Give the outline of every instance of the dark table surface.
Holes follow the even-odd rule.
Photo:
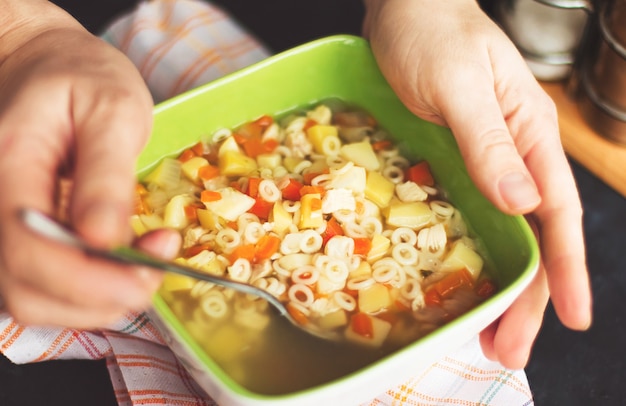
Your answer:
[[[589,269],[594,297],[594,323],[590,330],[583,332],[572,332],[560,324],[552,308],[548,308],[543,325],[526,371],[537,405],[626,405],[625,360],[623,349],[626,344],[626,312],[622,301],[626,296],[626,199],[616,192],[575,162],[571,163],[579,188],[585,213],[584,224]],[[55,361],[17,366],[0,356],[0,406],[59,405],[115,405],[115,399],[104,361]],[[304,14],[300,10],[302,5],[288,0],[248,1],[218,1],[275,51],[280,51],[315,38],[337,33],[359,33],[362,10],[361,0],[323,1],[310,5]],[[128,7],[131,1],[117,0],[96,3],[77,0],[55,0],[69,10],[93,32],[98,32],[106,21]],[[284,15],[306,15],[310,18],[270,20]],[[614,165],[626,166],[626,162],[615,162]]]

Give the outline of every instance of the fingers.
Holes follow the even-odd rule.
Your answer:
[[[75,121],[76,143],[76,164],[74,172],[74,187],[71,209],[71,217],[77,230],[94,245],[111,245],[129,240],[128,220],[133,205],[135,178],[135,161],[150,132],[152,116],[152,102],[143,82],[132,66],[127,66],[125,73],[106,77],[97,88],[86,91],[80,85],[73,88],[73,114]],[[116,58],[117,63],[131,65],[125,59]],[[120,77],[124,77],[124,81],[119,83]],[[120,67],[115,65],[112,71]]]
[[[78,250],[43,241],[34,236],[31,244],[33,251],[17,250],[14,255],[6,256],[3,272],[0,272],[0,285],[11,289],[3,289],[5,306],[15,319],[26,324],[49,324],[82,328],[101,327],[109,324],[129,310],[143,310],[149,305],[152,294],[158,287],[162,279],[162,272],[140,267],[123,266],[88,257]],[[165,259],[171,259],[178,253],[182,239],[176,231],[160,230],[145,235],[136,244],[140,249]],[[23,273],[15,264],[28,268]]]
[[[511,120],[511,126],[520,136],[520,152],[525,158],[528,168],[537,184],[542,196],[542,202],[532,214],[538,228],[543,263],[546,269],[551,296],[556,312],[563,324],[567,327],[580,330],[588,328],[591,324],[592,312],[591,292],[586,264],[585,247],[582,226],[582,209],[573,175],[560,142],[558,127],[553,110],[546,108],[542,112],[537,112],[537,119],[532,122],[520,115],[519,122],[531,122],[525,125],[517,124],[518,120]],[[532,139],[532,147],[526,148],[523,144]],[[536,104],[541,105],[539,96]],[[541,138],[535,135],[542,134]]]
[[[499,362],[508,369],[523,369],[527,364],[532,346],[541,326],[545,309],[549,298],[549,292],[547,287],[545,270],[541,267],[532,282],[527,288],[514,302],[499,319],[483,331],[480,335],[480,342],[484,353],[487,358]]]
[[[541,235],[541,250],[555,309],[561,321],[570,328],[587,329],[591,322],[591,295],[585,261],[585,250],[582,229],[582,211],[573,176],[561,145],[555,106],[535,80],[521,71],[512,79],[508,79],[512,84],[491,90],[475,91],[463,105],[457,101],[448,102],[442,110],[455,135],[471,176],[481,191],[503,211],[512,214],[528,213],[532,211]],[[478,89],[490,89],[484,82]],[[480,78],[476,77],[473,84],[479,84]],[[485,101],[479,105],[479,99]]]
[[[571,200],[566,198],[562,200],[552,199],[547,202],[554,201],[558,203],[553,207],[546,205],[537,210],[536,215],[542,236],[541,245],[543,261],[548,271],[548,283],[551,294],[551,299],[557,314],[562,323],[569,328],[579,330],[585,330],[589,328],[592,322],[592,303],[590,283],[586,265],[584,240],[582,230],[582,212],[574,196]],[[564,194],[566,189],[561,189]]]
[[[159,229],[148,232],[140,237],[134,244],[137,248],[162,259],[167,260],[171,260],[179,253],[182,242],[182,238],[179,232],[169,229]]]

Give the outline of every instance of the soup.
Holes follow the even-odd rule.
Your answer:
[[[233,130],[223,129],[182,152],[177,158],[164,159],[137,187],[137,207],[131,223],[138,234],[160,227],[179,229],[185,242],[177,262],[214,274],[259,286],[285,302],[291,315],[301,323],[338,334],[341,342],[326,342],[298,331],[281,318],[273,317],[266,302],[231,290],[176,275],[166,275],[160,294],[207,353],[235,380],[248,389],[261,394],[282,394],[309,387],[346,375],[408,344],[474,307],[495,292],[495,285],[488,277],[477,241],[470,235],[461,215],[438,188],[426,161],[412,162],[403,156],[388,133],[377,126],[375,119],[360,109],[319,105],[278,119],[267,115]]]

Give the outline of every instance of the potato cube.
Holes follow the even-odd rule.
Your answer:
[[[349,278],[351,278],[366,277],[371,276],[372,272],[371,266],[369,262],[363,261],[361,261],[356,269],[352,270],[349,274]]]
[[[341,146],[341,142],[338,136],[338,132],[336,126],[326,125],[315,125],[307,129],[307,136],[316,152],[327,155],[335,155],[338,153]]]
[[[367,337],[359,334],[356,332],[349,326],[345,329],[345,336],[347,340],[374,348],[380,347],[386,339],[391,329],[391,323],[388,322],[373,316],[367,315],[371,320],[373,333],[371,337]]]
[[[240,152],[228,151],[219,156],[218,163],[221,174],[227,176],[247,176],[256,171],[258,168],[256,160]]]
[[[324,220],[322,212],[322,208],[321,195],[318,193],[310,193],[301,197],[300,216],[298,227],[301,229],[319,228],[324,224]]]
[[[195,200],[192,196],[183,194],[175,196],[169,201],[165,208],[164,213],[163,225],[166,227],[173,228],[179,230],[183,229],[190,224],[189,218],[187,216],[184,208],[194,202]]]
[[[385,256],[392,242],[386,237],[380,234],[375,234],[372,238],[372,245],[370,250],[367,255],[367,262],[371,263]]]
[[[209,162],[205,158],[201,157],[193,157],[188,160],[182,163],[181,166],[182,173],[191,181],[195,183],[199,181],[198,171],[202,167],[209,165]]]
[[[365,191],[365,196],[381,208],[387,207],[393,196],[395,188],[394,183],[387,179],[381,174],[377,172],[368,172],[367,177]]]
[[[353,162],[357,165],[363,167],[369,171],[377,171],[380,167],[380,162],[373,149],[371,143],[367,140],[363,140],[365,141],[346,144],[342,146],[339,153],[340,157]]]
[[[463,241],[459,240],[453,244],[451,249],[444,258],[440,268],[441,272],[455,272],[463,269],[467,269],[475,281],[478,277],[482,269],[484,262],[480,255],[475,251],[467,246]]]
[[[218,153],[218,158],[221,158],[225,153],[230,152],[242,153],[242,151],[238,144],[233,136],[230,136],[223,141],[219,148]]]
[[[130,221],[131,227],[133,231],[136,236],[140,236],[147,232],[148,230],[144,223],[142,221],[139,215],[132,215]]]
[[[218,200],[204,203],[207,209],[221,217],[229,221],[236,221],[240,215],[248,211],[255,203],[255,199],[230,187],[219,189],[222,198]]]
[[[272,210],[270,214],[269,221],[273,223],[272,230],[282,238],[287,232],[290,226],[293,222],[293,216],[291,213],[287,212],[283,205],[279,202],[274,204]]]
[[[432,214],[429,205],[423,202],[407,202],[393,201],[383,212],[383,214],[386,218],[387,224],[397,227],[406,227],[414,229],[419,229],[429,224]]]
[[[164,275],[162,284],[160,289],[170,292],[187,291],[193,287],[196,282],[194,278],[168,272]]]
[[[367,181],[367,174],[365,168],[354,166],[340,173],[334,173],[332,178],[326,187],[328,189],[348,189],[357,194],[363,193],[366,189]]]
[[[282,161],[282,155],[275,153],[270,153],[266,154],[261,154],[257,156],[257,162],[259,167],[273,169],[281,165]]]
[[[372,314],[386,309],[390,307],[392,303],[388,288],[384,284],[376,283],[368,288],[359,291],[358,300],[358,307],[361,312]]]
[[[219,216],[212,212],[206,209],[201,209],[196,209],[196,214],[199,222],[202,227],[207,230],[214,230],[218,227],[219,223]]]
[[[328,313],[322,316],[318,319],[318,323],[320,327],[324,330],[331,330],[348,324],[348,318],[345,310],[341,309],[336,311]]]

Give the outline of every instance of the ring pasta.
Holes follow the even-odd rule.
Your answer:
[[[175,158],[165,158],[138,188],[137,207],[132,223],[138,233],[169,225],[181,231],[185,245],[176,260],[209,272],[263,288],[284,302],[294,318],[322,329],[341,331],[349,342],[356,332],[359,344],[378,334],[405,335],[400,341],[410,341],[468,310],[494,292],[496,286],[483,271],[484,261],[460,214],[436,183],[427,162],[411,161],[371,117],[359,110],[334,111],[323,103],[310,110],[276,119],[266,115],[239,128],[217,130],[212,139],[204,139]],[[203,282],[184,283],[167,277],[160,291],[170,299],[185,294],[201,311],[203,320],[232,319],[234,324],[261,331],[268,326],[267,307],[255,305],[258,299]],[[377,319],[371,324],[388,326],[381,330],[363,330],[363,317]],[[376,345],[384,345],[386,337],[376,337]]]

